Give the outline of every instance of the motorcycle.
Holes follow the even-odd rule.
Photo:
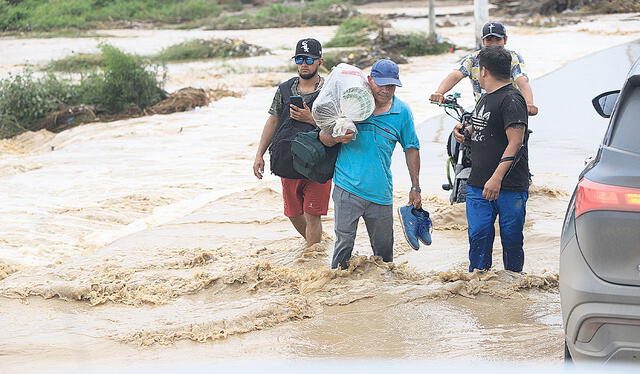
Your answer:
[[[445,113],[463,125],[460,131],[465,137],[465,142],[461,143],[457,142],[452,132],[449,136],[447,143],[447,152],[449,157],[446,162],[446,172],[448,183],[442,184],[442,188],[446,191],[451,191],[449,199],[452,205],[456,203],[461,203],[466,201],[466,191],[467,181],[471,172],[471,166],[470,149],[468,145],[468,140],[470,135],[466,128],[470,125],[472,113],[465,110],[456,100],[461,97],[460,93],[456,92],[445,96],[444,103],[434,102],[430,102],[444,108]],[[452,169],[454,176],[452,181],[451,174]]]

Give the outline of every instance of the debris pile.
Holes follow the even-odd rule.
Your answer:
[[[57,133],[82,124],[99,121],[106,122],[157,114],[167,114],[191,110],[198,107],[207,106],[210,102],[219,100],[224,97],[239,97],[243,94],[223,88],[206,90],[192,87],[188,87],[179,90],[171,94],[165,99],[151,107],[144,110],[134,107],[112,114],[99,110],[92,106],[88,105],[73,106],[56,112],[50,113],[38,123],[35,130],[44,129]]]
[[[215,58],[227,58],[250,57],[264,55],[270,53],[270,50],[257,45],[251,44],[239,39],[225,38],[220,39],[216,38],[212,39],[194,39],[170,46],[159,53],[155,58],[159,60],[171,61]]]
[[[527,16],[541,15],[546,16],[576,10],[604,13],[628,13],[640,11],[640,3],[636,0],[535,0],[491,0],[492,5],[496,6],[498,13],[506,15],[529,15]]]
[[[380,59],[388,58],[399,64],[409,63],[406,57],[402,55],[388,52],[378,47],[371,47],[367,49],[360,49],[348,51],[342,51],[334,53],[329,53],[325,55],[326,64],[329,68],[335,66],[340,63],[344,63],[355,66],[361,69],[367,68]]]

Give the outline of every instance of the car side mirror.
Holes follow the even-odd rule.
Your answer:
[[[619,95],[620,90],[616,90],[603,93],[595,97],[592,101],[592,103],[597,113],[601,116],[605,118],[610,118]]]

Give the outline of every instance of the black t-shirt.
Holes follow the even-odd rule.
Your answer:
[[[481,189],[493,174],[499,163],[508,144],[508,140],[505,131],[507,127],[520,124],[525,126],[525,140],[528,121],[528,116],[526,102],[518,89],[509,84],[491,93],[484,94],[477,103],[472,118],[473,129],[470,141],[472,170],[467,184]],[[521,151],[516,163],[504,178],[501,185],[501,189],[516,191],[526,191],[529,185],[528,151],[526,145]]]

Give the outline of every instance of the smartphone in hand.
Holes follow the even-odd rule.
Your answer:
[[[292,104],[302,109],[304,108],[304,104],[303,99],[301,96],[290,96],[290,100]]]

